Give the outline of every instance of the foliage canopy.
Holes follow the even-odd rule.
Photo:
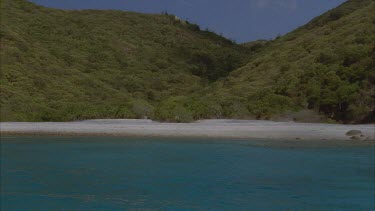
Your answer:
[[[292,32],[271,41],[263,40],[239,45],[214,33],[202,30],[196,25],[167,14],[154,15],[110,10],[106,11],[91,10],[69,11],[45,8],[23,0],[1,0],[1,78],[1,121],[64,121],[97,118],[151,118],[166,121],[187,122],[204,118],[252,118],[267,119],[289,111],[312,109],[336,121],[351,122],[373,122],[374,112],[375,50],[375,19],[373,11],[375,4],[372,0],[350,0]]]

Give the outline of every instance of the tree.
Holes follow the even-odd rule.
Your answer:
[[[154,110],[153,106],[148,103],[147,101],[143,100],[134,100],[132,103],[132,110],[136,117],[137,118],[142,118],[144,119],[153,118],[154,114]]]

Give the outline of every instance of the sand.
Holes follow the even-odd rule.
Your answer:
[[[375,138],[375,133],[374,124],[364,125],[352,125],[330,124],[283,122],[264,121],[252,120],[203,120],[192,123],[161,123],[148,120],[127,120],[91,120],[72,122],[43,122],[39,123],[31,122],[4,122],[0,123],[0,130],[2,135],[71,135],[94,136],[119,136],[152,137],[190,137],[213,138],[229,138],[252,139],[285,140],[352,140],[346,133],[351,130],[360,130],[363,136],[358,136],[358,142],[374,142]]]

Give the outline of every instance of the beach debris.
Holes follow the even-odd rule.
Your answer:
[[[350,139],[358,141],[362,139],[361,138],[357,136],[352,136]]]
[[[346,135],[349,136],[355,136],[362,135],[362,132],[359,130],[351,130],[347,132]]]

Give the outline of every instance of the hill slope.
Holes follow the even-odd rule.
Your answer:
[[[351,0],[338,7],[316,18],[306,25],[294,31],[271,42],[260,42],[264,47],[244,66],[230,73],[228,77],[218,83],[209,91],[205,91],[212,98],[218,100],[220,104],[227,105],[230,115],[263,118],[269,118],[289,110],[312,109],[321,113],[334,120],[346,122],[372,122],[374,117],[375,77],[375,12],[375,2],[370,0]],[[246,45],[253,46],[258,43],[251,43]]]
[[[251,118],[268,119],[287,112],[309,109],[320,113],[333,120],[345,122],[372,122],[374,116],[375,44],[374,10],[375,4],[372,0],[351,0],[313,20],[306,25],[273,41],[261,41],[238,45],[211,32],[201,31],[197,25],[182,21],[172,15],[150,15],[118,11],[65,11],[41,7],[23,0],[1,0],[1,121],[62,121],[93,118],[142,118],[146,116],[156,119],[171,121],[187,121],[204,118]]]
[[[153,107],[168,96],[185,95],[200,89],[206,84],[226,75],[241,64],[245,49],[220,36],[207,31],[201,31],[198,26],[180,20],[172,15],[151,15],[117,11],[97,11],[93,10],[67,11],[45,8],[23,0],[1,0],[1,7],[1,92],[2,120],[35,121],[84,119],[85,118],[135,118],[152,115]]]

